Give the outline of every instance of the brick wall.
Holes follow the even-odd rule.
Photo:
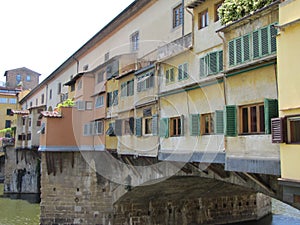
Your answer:
[[[23,85],[23,89],[25,90],[32,89],[38,85],[39,81],[39,74],[26,68],[20,68],[18,69],[10,70],[6,72],[6,79],[7,87],[9,87],[13,88],[17,87],[18,83],[16,79],[16,78],[18,74],[21,75],[21,80]],[[26,75],[30,75],[30,81],[27,81],[26,77],[28,76]]]

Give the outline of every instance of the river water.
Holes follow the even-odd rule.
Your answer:
[[[0,225],[39,225],[39,212],[40,214],[39,204],[32,204],[24,200],[14,200],[7,198],[2,198],[3,188],[3,184],[0,184]],[[276,200],[272,200],[273,210],[273,215],[266,217],[259,221],[238,223],[233,225],[300,225],[300,211],[282,203]]]

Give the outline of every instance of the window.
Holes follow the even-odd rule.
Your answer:
[[[206,10],[198,14],[198,29],[201,29],[207,27],[209,23],[208,10]]]
[[[215,14],[214,21],[216,22],[220,20],[218,10],[221,6],[223,4],[223,0],[222,2],[220,2],[216,4],[215,5]]]
[[[146,73],[142,75],[138,76],[137,81],[137,90],[138,92],[145,91],[150,88],[154,87],[154,71],[152,71],[147,73]]]
[[[36,126],[37,125],[39,128],[41,125],[41,120],[37,120]]]
[[[99,134],[103,134],[104,129],[103,122],[104,121],[97,121],[95,122],[96,126],[95,125],[96,128],[96,132],[95,133],[99,135]]]
[[[17,99],[13,98],[9,98],[9,104],[17,104]]]
[[[11,120],[5,120],[5,128],[10,128],[11,126]]]
[[[78,89],[79,91],[82,87],[82,80],[83,79],[79,80],[78,85]]]
[[[288,137],[288,143],[296,144],[300,144],[300,116],[296,116],[298,117],[288,117],[287,120],[287,125],[288,133],[287,131]]]
[[[112,107],[110,106],[118,105],[118,90],[116,90],[112,92],[108,92],[107,95],[107,107]]]
[[[30,105],[31,108],[33,104],[31,100]]]
[[[188,63],[185,63],[178,66],[178,78],[179,82],[181,80],[187,79],[188,77]]]
[[[276,37],[277,31],[272,24],[268,26],[264,27],[253,32],[229,41],[228,45],[229,61],[229,66],[234,66],[248,61],[266,56],[272,54],[276,52]]]
[[[58,83],[57,88],[57,93],[60,94],[61,94],[61,90],[62,88],[61,83]]]
[[[36,105],[38,105],[38,99],[36,99]]]
[[[26,122],[26,119],[24,118],[22,118],[22,125],[24,126]]]
[[[104,96],[103,95],[101,96],[97,96],[95,106],[95,108],[99,108],[103,106],[104,104]]]
[[[45,103],[44,102],[44,94],[42,94],[41,97],[41,104]]]
[[[123,82],[121,85],[121,97],[128,96],[133,96],[134,94],[134,81],[133,79],[126,82]]]
[[[201,58],[200,59],[200,77],[207,77],[205,76],[216,74],[222,71],[223,71],[223,51],[215,51],[217,52],[212,52],[208,54]]]
[[[110,57],[109,52],[108,52],[106,53],[104,59],[105,57],[105,61],[108,61],[109,59],[109,55]]]
[[[109,127],[107,131],[106,130],[106,135],[111,136],[116,136],[115,133],[114,128],[115,130],[115,124],[116,123],[112,122],[110,124],[109,122]]]
[[[240,107],[240,121],[241,119],[240,128],[240,132],[244,134],[257,133],[264,133],[265,131],[265,120],[264,115],[265,117],[264,108],[264,104],[262,103],[260,104],[245,106]]]
[[[145,135],[149,135],[152,134],[152,117],[148,118],[145,118],[144,121],[144,126],[145,128],[144,133]]]
[[[16,76],[16,82],[18,85],[21,81],[21,75],[19,74],[17,75]]]
[[[201,134],[213,134],[214,132],[214,115],[211,113],[207,113],[209,114],[202,114],[201,117]]]
[[[95,124],[94,122],[91,122],[84,124],[84,130],[83,135],[86,136],[90,136],[94,134],[95,128]]]
[[[49,92],[49,99],[52,99],[52,89],[50,89]]]
[[[173,28],[175,28],[183,24],[183,7],[181,3],[180,5],[179,5],[173,9]]]
[[[28,118],[28,126],[31,127],[32,123],[31,122],[31,118]]]
[[[6,111],[6,115],[11,116],[12,114],[12,110],[11,109],[7,109]]]
[[[31,133],[28,133],[27,136],[27,140],[31,140]]]
[[[71,84],[71,88],[70,86],[71,92],[75,91],[75,84]]]
[[[97,83],[99,83],[103,81],[104,79],[104,71],[105,70],[101,71],[97,74]]]
[[[171,69],[166,70],[166,83],[170,83],[175,81],[174,72],[174,68],[169,68]]]
[[[18,135],[18,140],[21,141],[26,140],[26,136],[23,132],[22,134]]]
[[[0,104],[7,104],[8,100],[7,98],[0,98]]]
[[[77,110],[85,110],[86,108],[86,102],[81,100],[77,101],[76,104]]]
[[[172,117],[174,118],[170,118],[170,136],[172,137],[176,136],[180,136],[182,133],[182,122],[183,122],[181,117]]]
[[[124,134],[127,135],[132,135],[134,132],[134,118],[132,117],[128,119],[125,119],[124,122]]]
[[[93,108],[93,102],[91,101],[87,101],[86,100],[85,105],[86,110],[92,110]]]
[[[130,36],[131,50],[133,52],[137,51],[139,48],[139,31],[137,31]]]
[[[31,76],[29,75],[26,76],[26,81],[29,82],[31,81]]]

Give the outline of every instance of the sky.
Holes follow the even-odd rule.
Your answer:
[[[0,81],[6,81],[4,76],[5,71],[22,67],[26,67],[41,74],[40,81],[44,79],[56,69],[69,57],[74,53],[102,28],[135,0],[31,0],[0,0]]]

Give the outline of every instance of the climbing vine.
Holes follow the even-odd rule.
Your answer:
[[[218,11],[222,26],[228,24],[245,16],[249,14],[251,14],[256,10],[268,5],[274,1],[272,0],[225,0],[223,4],[219,7]]]

